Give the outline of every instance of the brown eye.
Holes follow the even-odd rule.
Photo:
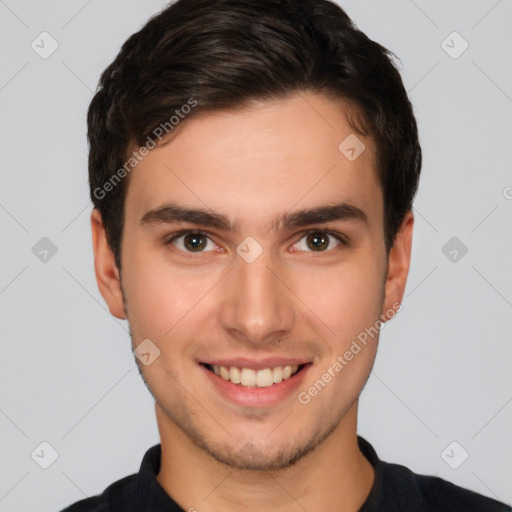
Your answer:
[[[184,252],[195,253],[214,251],[217,246],[207,235],[199,232],[181,232],[174,235],[167,243],[173,245],[180,250]]]
[[[197,252],[202,250],[206,246],[207,242],[205,236],[200,234],[189,234],[184,237],[184,245],[186,249],[192,252]]]
[[[329,240],[327,235],[323,233],[319,232],[317,233],[311,233],[307,235],[307,244],[310,249],[314,251],[323,251],[329,247]]]
[[[294,246],[295,250],[310,252],[326,252],[338,246],[343,241],[337,236],[330,233],[319,231],[313,231],[308,233],[297,242]]]

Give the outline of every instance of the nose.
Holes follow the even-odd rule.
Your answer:
[[[233,269],[222,283],[220,319],[223,328],[233,337],[239,341],[255,345],[274,344],[291,331],[295,320],[295,310],[293,294],[285,284],[287,280],[284,268],[273,262],[269,251],[264,251],[253,263],[248,263],[239,257],[236,258]]]

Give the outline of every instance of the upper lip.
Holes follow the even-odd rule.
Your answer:
[[[270,357],[258,360],[243,358],[232,358],[207,360],[201,361],[202,364],[223,366],[228,367],[248,368],[249,369],[258,370],[283,366],[298,366],[306,364],[312,361],[302,358]]]

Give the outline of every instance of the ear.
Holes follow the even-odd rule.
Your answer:
[[[92,241],[93,245],[95,274],[99,290],[105,301],[112,315],[120,319],[126,319],[127,317],[124,305],[121,285],[120,274],[115,262],[114,254],[107,241],[104,227],[101,215],[98,209],[93,209],[91,216]]]
[[[414,216],[412,211],[408,211],[404,218],[392,248],[390,250],[388,261],[388,272],[385,287],[385,295],[381,319],[384,321],[391,319],[397,311],[397,304],[401,304],[409,271],[412,245],[412,237],[414,221]],[[392,315],[385,315],[389,311],[393,311]]]

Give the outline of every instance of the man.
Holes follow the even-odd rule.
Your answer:
[[[413,223],[412,205],[420,176],[421,156],[415,119],[401,80],[388,51],[359,32],[339,6],[325,0],[179,0],[150,21],[126,42],[115,60],[105,71],[89,110],[90,184],[94,208],[91,218],[97,284],[113,316],[128,320],[134,351],[142,377],[153,396],[161,443],[147,451],[139,472],[114,483],[101,494],[68,507],[65,511],[297,511],[503,511],[511,508],[435,477],[419,476],[404,467],[380,461],[369,442],[357,436],[357,402],[375,360],[379,328],[400,309],[410,263]]]

